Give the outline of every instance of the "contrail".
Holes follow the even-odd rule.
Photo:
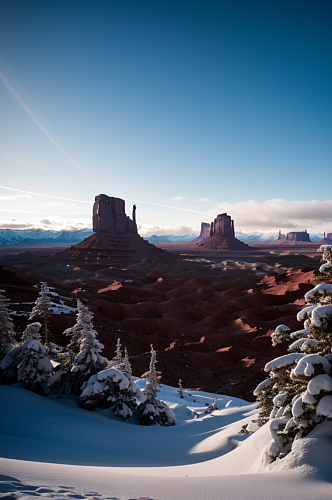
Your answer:
[[[56,199],[60,200],[76,202],[90,204],[91,206],[92,202],[87,202],[87,201],[65,198],[56,196],[37,193],[8,187],[2,186],[0,184],[0,188],[12,191],[43,197]],[[182,208],[159,204],[154,203],[128,199],[127,201],[138,203],[166,208],[183,211],[195,213],[203,215],[208,215],[205,213],[196,211]]]
[[[91,185],[94,187],[90,180],[73,160],[69,156],[54,139],[32,112],[15,90],[7,79],[4,75],[0,69],[0,78],[6,87],[12,95],[23,108],[26,112],[39,128],[53,144],[65,157],[80,173],[89,183]]]
[[[14,212],[17,213],[26,213],[35,214],[48,215],[52,214],[53,216],[56,215],[71,215],[90,216],[90,213],[72,212],[67,212],[69,211],[63,212],[58,212],[54,213],[54,211],[50,212],[44,211],[38,211],[20,210],[16,210],[15,208]],[[11,212],[12,214],[13,210],[12,209],[8,209],[0,208],[0,211]]]
[[[153,203],[149,202],[145,202],[136,200],[127,199],[127,201],[131,201],[132,202],[145,204],[155,206],[166,208],[175,209],[173,210],[178,210],[195,213],[203,215],[206,215],[206,213],[201,212],[193,210],[176,207],[160,204]]]
[[[1,189],[9,190],[12,191],[19,192],[32,195],[39,196],[43,197],[56,199],[66,201],[70,201],[74,202],[85,203],[91,205],[91,202],[84,201],[80,200],[65,198],[52,195],[49,195],[32,192],[18,189],[14,188],[4,187],[6,186],[0,186]]]

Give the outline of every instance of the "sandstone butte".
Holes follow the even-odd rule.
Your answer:
[[[206,250],[231,251],[248,251],[252,250],[248,245],[235,238],[234,222],[231,218],[227,213],[223,213],[218,215],[211,224],[210,236],[202,241],[199,245],[200,248]]]
[[[63,260],[73,261],[80,265],[97,265],[101,267],[118,265],[126,265],[146,259],[150,261],[162,261],[171,262],[179,258],[156,247],[140,237],[137,231],[136,218],[136,207],[134,204],[132,219],[127,216],[125,212],[125,201],[119,198],[110,197],[104,194],[100,194],[95,197],[93,209],[93,228],[94,234],[61,253],[55,256],[55,260]]]
[[[189,242],[198,244],[210,236],[211,230],[211,225],[210,223],[202,222],[201,224],[201,228],[200,235],[195,239],[191,241]]]

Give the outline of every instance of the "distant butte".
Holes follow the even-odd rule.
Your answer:
[[[290,242],[294,241],[307,242],[311,242],[311,241],[308,233],[306,229],[305,231],[297,232],[291,232],[287,233],[286,239],[285,241],[289,243]]]
[[[128,217],[125,212],[125,201],[119,198],[110,197],[104,194],[100,194],[95,197],[95,202],[93,208],[93,229],[95,233],[82,241],[61,253],[56,255],[56,259],[73,261],[77,264],[82,265],[116,266],[129,264],[139,262],[143,259],[150,261],[168,261],[173,262],[180,258],[156,247],[140,237],[137,231],[136,218],[136,205],[133,206],[133,220]]]
[[[223,213],[218,215],[211,224],[210,236],[204,240],[199,245],[199,247],[205,250],[232,251],[248,251],[252,250],[248,245],[235,238],[234,222],[231,218],[227,213]]]
[[[195,239],[190,242],[198,244],[210,236],[211,229],[211,225],[210,223],[202,222],[201,225],[201,231],[199,236]]]

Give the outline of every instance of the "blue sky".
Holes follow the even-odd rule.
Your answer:
[[[236,229],[250,232],[303,229],[332,231],[331,169],[332,75],[332,4],[329,0],[227,1],[70,1],[2,0],[0,10],[0,160],[1,164],[0,227],[24,227],[28,224],[53,228],[90,226],[92,204],[97,193],[124,198],[128,215],[133,203],[137,203],[137,217],[143,234],[183,233],[197,230],[201,221],[210,221],[221,211],[228,211],[235,221]]]

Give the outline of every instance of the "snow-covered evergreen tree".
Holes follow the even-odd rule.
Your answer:
[[[126,376],[129,381],[132,381],[132,367],[130,362],[129,359],[127,348],[125,346],[125,350],[124,348],[125,353],[122,364],[120,366],[120,371]]]
[[[100,355],[100,353],[104,347],[96,338],[98,334],[96,330],[95,331],[91,320],[86,319],[81,332],[81,336],[79,353],[75,356],[71,370],[72,386],[75,392],[78,392],[83,383],[89,379],[91,375],[93,375],[107,368],[109,363],[108,359]]]
[[[41,282],[41,289],[39,293],[39,297],[36,299],[35,304],[30,314],[29,319],[30,320],[34,319],[35,317],[39,317],[43,318],[44,322],[44,341],[46,345],[49,343],[49,335],[48,320],[52,313],[52,302],[50,296],[50,291],[47,282]]]
[[[114,357],[110,360],[109,367],[112,368],[116,368],[122,365],[123,361],[122,347],[120,338],[118,338],[117,341],[115,353]]]
[[[39,332],[42,325],[38,322],[34,322],[27,325],[22,335],[21,342],[25,342],[29,340],[34,339],[41,341],[41,336]]]
[[[32,338],[12,348],[1,362],[1,367],[5,376],[10,383],[18,382],[22,382],[25,388],[41,394],[47,393],[47,382],[53,371],[53,367],[48,357],[48,351],[47,347],[42,345],[38,339]]]
[[[139,405],[140,419],[140,425],[154,425],[158,422],[160,425],[169,426],[175,424],[175,416],[173,412],[166,403],[157,398],[157,394],[160,390],[158,379],[155,366],[156,364],[156,352],[151,344],[151,352],[150,367],[145,388],[143,392],[146,397],[145,401]]]
[[[321,266],[319,270],[321,274],[320,275],[318,279],[315,281],[321,281],[319,282],[330,280],[332,279],[332,246],[330,245],[321,245],[317,251],[322,253],[322,260],[325,261]]]
[[[182,381],[180,378],[178,381],[178,388],[177,392],[179,393],[180,398],[184,398],[183,391]]]
[[[130,419],[137,407],[137,401],[141,402],[145,399],[143,394],[134,382],[126,377],[123,373],[116,369],[109,368],[89,377],[91,378],[84,384],[82,392],[80,396],[80,403],[83,408],[90,410],[94,410],[97,408],[110,408],[115,415],[119,416],[122,420]]]
[[[77,316],[76,322],[74,326],[67,329],[63,332],[63,334],[71,337],[69,342],[67,346],[68,350],[72,351],[75,354],[79,353],[81,336],[83,328],[86,324],[92,321],[93,315],[90,311],[87,306],[86,306],[77,298],[77,313],[76,318]]]
[[[0,290],[0,360],[11,350],[16,343],[14,339],[16,335],[13,322],[10,316],[10,311],[7,304],[10,300],[3,295],[5,292],[4,290]]]
[[[306,306],[297,316],[298,321],[304,321],[304,328],[290,334],[283,328],[279,328],[279,333],[286,334],[286,338],[292,341],[288,348],[289,353],[273,360],[266,364],[265,371],[269,373],[269,378],[259,384],[254,393],[258,397],[261,410],[258,420],[261,424],[268,420],[272,442],[267,451],[268,460],[273,460],[277,457],[281,458],[290,451],[294,440],[305,436],[318,424],[327,419],[332,421],[332,283],[321,283],[305,294]],[[332,246],[323,251],[329,256]]]
[[[39,340],[35,339],[31,339],[24,344],[20,346],[22,355],[20,363],[18,365],[18,381],[24,382],[26,388],[35,392],[43,394],[47,391],[47,382],[53,371],[53,367],[47,355],[48,351],[46,347],[41,344]]]

